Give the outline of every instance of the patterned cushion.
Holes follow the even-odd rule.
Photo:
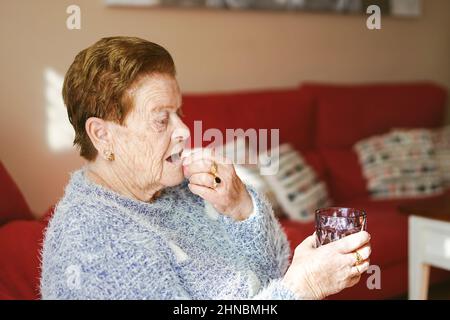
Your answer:
[[[265,196],[272,206],[275,215],[280,217],[284,215],[284,214],[280,207],[276,197],[272,190],[270,186],[260,173],[259,168],[255,167],[240,165],[235,165],[236,173],[243,183],[252,187],[261,194]]]
[[[450,125],[443,128],[438,130],[437,130],[434,137],[434,141],[436,149],[436,158],[439,169],[443,180],[443,184],[448,188],[450,187]]]
[[[435,154],[434,134],[431,130],[421,129],[414,129],[412,130],[394,130],[386,134],[372,137],[358,142],[354,147],[363,169],[363,173],[367,181],[367,187],[372,197],[380,199],[426,196],[437,194],[443,191],[442,184],[442,180]]]
[[[314,213],[317,208],[328,206],[331,204],[325,184],[319,180],[315,172],[304,160],[301,155],[288,144],[282,144],[278,150],[278,159],[274,156],[270,159],[272,164],[278,164],[278,172],[274,175],[265,175],[263,176],[268,182],[280,205],[286,214],[293,220],[308,222],[314,219]],[[271,156],[275,154],[272,149]]]

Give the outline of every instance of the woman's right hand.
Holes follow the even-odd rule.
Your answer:
[[[345,237],[339,240],[317,248],[315,248],[315,234],[307,238],[300,244],[296,247],[292,261],[283,279],[283,283],[301,299],[322,299],[330,295],[335,294],[346,288],[353,286],[360,280],[361,274],[367,270],[369,266],[369,257],[371,253],[370,240],[370,236],[367,232],[363,231]],[[363,261],[357,265],[357,260],[356,249]]]

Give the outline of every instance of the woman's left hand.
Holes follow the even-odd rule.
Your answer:
[[[194,193],[211,203],[216,210],[239,221],[245,220],[253,211],[253,202],[245,186],[236,173],[232,163],[221,157],[215,157],[213,152],[200,151],[183,158],[183,172],[185,176],[189,181],[189,189]],[[218,177],[220,182],[215,184],[215,177]]]

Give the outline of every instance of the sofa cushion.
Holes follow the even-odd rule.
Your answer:
[[[359,163],[357,155],[353,150],[341,149],[325,149],[320,151],[326,165],[328,177],[327,181],[331,196],[334,201],[339,201],[368,196],[368,193],[366,187],[366,182],[362,174],[361,167]]]
[[[435,136],[436,158],[443,182],[446,188],[450,188],[450,125],[446,126],[437,130]]]
[[[316,146],[322,148],[326,147],[337,148],[349,148],[357,141],[376,134],[382,134],[395,127],[411,128],[418,127],[430,128],[440,126],[445,118],[446,98],[446,91],[441,87],[428,83],[407,83],[403,84],[338,85],[303,84],[299,90],[310,99],[317,108]]]
[[[312,136],[314,128],[314,108],[304,98],[297,89],[288,89],[284,90],[274,90],[228,93],[194,94],[187,94],[183,96],[183,106],[184,120],[194,136],[194,120],[202,120],[203,131],[210,128],[217,128],[225,134],[225,129],[231,129],[240,128],[245,130],[250,128],[261,129],[280,129],[280,143],[290,142],[299,150],[311,149],[313,143]],[[203,143],[204,147],[209,143]]]
[[[322,156],[320,152],[315,150],[310,150],[312,151],[306,151],[302,152],[302,155],[305,160],[314,170],[320,180],[326,180],[327,178],[327,170],[325,161]]]
[[[8,172],[0,161],[0,226],[8,221],[19,219],[33,219],[33,216],[28,205],[27,204],[23,195]]]
[[[290,246],[291,252],[291,258],[294,251],[297,246],[306,238],[314,233],[315,229],[314,222],[304,223],[292,220],[288,218],[280,218],[279,221],[284,231],[287,236]]]
[[[374,136],[360,141],[353,147],[358,156],[362,168],[363,174],[367,181],[367,186],[372,198],[380,199],[414,197],[420,197],[438,194],[443,192],[441,172],[435,157],[436,153],[433,141],[434,134],[431,130],[423,129],[413,129],[409,130],[394,130],[386,134]]]
[[[292,147],[290,143],[284,143],[278,149],[277,156],[275,156],[275,150],[272,148],[272,156],[270,159],[270,164],[278,166],[278,171],[274,174],[269,174],[264,176],[276,197],[284,212],[293,220],[304,222],[313,221],[315,209],[318,207],[329,206],[331,203],[325,183],[319,179],[313,168],[308,164],[300,153]]]
[[[40,258],[41,245],[43,240],[43,235],[46,224],[39,221],[14,221],[4,225],[0,229],[0,299],[39,299]]]

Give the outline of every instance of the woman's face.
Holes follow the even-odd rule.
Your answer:
[[[133,98],[134,106],[122,126],[113,123],[113,147],[115,155],[115,165],[120,168],[121,174],[132,187],[142,191],[158,189],[179,184],[183,181],[183,175],[180,155],[189,136],[189,130],[180,118],[181,96],[180,90],[176,79],[170,75],[155,74],[146,76],[140,80],[137,86],[130,92]]]

